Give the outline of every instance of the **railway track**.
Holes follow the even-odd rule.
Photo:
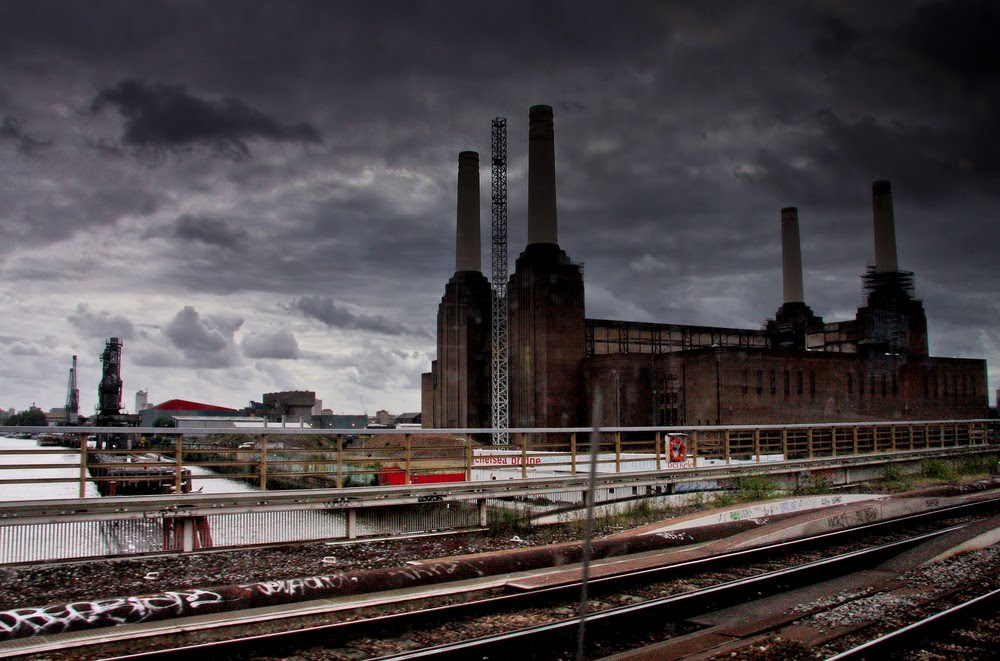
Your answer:
[[[996,658],[1000,637],[1000,621],[997,617],[997,608],[1000,603],[1000,588],[987,590],[970,597],[965,595],[953,605],[935,603],[924,608],[921,618],[875,637],[829,657],[826,661],[858,661],[868,659],[911,659],[917,650],[924,650],[929,658],[960,658],[967,660]]]
[[[579,583],[568,570],[561,581],[549,574],[539,586],[524,578],[496,577],[494,581],[469,587],[454,586],[421,592],[408,606],[399,599],[336,615],[313,605],[307,614],[251,614],[241,619],[199,624],[161,625],[129,634],[114,630],[82,636],[63,652],[73,658],[182,658],[195,653],[230,658],[284,658],[292,654],[304,659],[413,658],[573,658],[579,626]],[[884,562],[894,555],[970,522],[988,504],[978,504],[894,520],[806,539],[679,562],[665,555],[663,563],[593,579],[589,584],[590,608],[584,621],[588,655],[593,658],[638,647],[667,638],[677,639],[697,632],[692,617],[830,579]],[[39,646],[23,652],[53,658],[54,649]],[[525,649],[538,650],[534,657],[526,656]],[[450,635],[457,642],[442,647]],[[651,632],[645,624],[658,623]]]

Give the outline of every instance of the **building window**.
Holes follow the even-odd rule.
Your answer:
[[[790,373],[788,369],[784,369],[784,394],[786,397],[790,395]]]
[[[869,377],[869,387],[870,395],[873,399],[876,395],[876,377],[873,373]]]
[[[893,397],[898,397],[898,381],[897,374],[894,372],[892,375],[892,382],[891,380],[892,388],[892,393]]]
[[[847,375],[847,392],[849,395],[853,395],[853,373],[849,372],[848,371]]]
[[[756,379],[756,391],[759,396],[763,393],[763,374],[762,370],[757,370],[755,375]]]
[[[888,395],[887,380],[887,375],[882,374],[881,379],[881,385],[882,397],[884,398]]]
[[[771,395],[776,395],[777,389],[777,377],[776,370],[771,369],[769,374],[770,380],[770,391]]]
[[[745,396],[749,390],[749,369],[742,369],[742,392]]]
[[[797,394],[802,396],[803,392],[803,373],[801,369],[799,369],[796,374],[796,378]]]
[[[813,399],[816,395],[816,375],[814,370],[810,370],[809,375],[810,391],[810,395]]]
[[[859,372],[858,382],[859,386],[859,395],[864,397],[865,391],[865,379],[863,374]]]

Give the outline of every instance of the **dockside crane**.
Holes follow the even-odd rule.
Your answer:
[[[76,425],[79,421],[79,390],[77,384],[77,355],[72,355],[72,366],[69,371],[67,394],[65,409],[65,423],[68,425]]]
[[[507,127],[505,118],[495,117],[491,125],[491,179],[492,279],[491,283],[492,293],[492,426],[495,430],[491,439],[494,445],[509,445],[509,400],[508,367],[508,310],[507,291],[508,285],[507,242]]]

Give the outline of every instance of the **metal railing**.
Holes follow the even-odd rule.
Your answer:
[[[589,468],[592,429],[513,429],[510,446],[496,447],[478,442],[489,439],[493,430],[369,430],[364,433],[268,428],[268,435],[236,435],[229,431],[134,428],[116,441],[141,447],[96,450],[91,434],[123,434],[123,429],[33,428],[32,432],[69,434],[46,442],[70,441],[72,447],[11,449],[0,439],[0,488],[30,484],[68,487],[77,496],[51,500],[0,498],[0,563],[83,557],[190,551],[200,548],[358,537],[486,526],[491,511],[529,500],[560,504],[582,501]],[[598,503],[665,493],[665,485],[725,478],[733,468],[792,473],[815,463],[872,465],[891,454],[894,460],[987,449],[996,438],[996,420],[974,420],[810,425],[601,429],[597,434]],[[253,493],[196,493],[191,479],[211,481],[230,478],[252,485]],[[0,427],[0,435],[23,432],[29,428]],[[120,494],[116,497],[94,498],[98,492]],[[63,475],[47,477],[56,468]]]
[[[64,448],[6,449],[0,442],[0,485],[76,482],[79,497],[88,497],[87,484],[96,484],[102,494],[145,493],[183,493],[189,487],[191,468],[208,469],[198,480],[236,479],[261,490],[295,488],[336,488],[489,479],[500,471],[524,478],[536,473],[578,475],[589,467],[591,429],[580,428],[558,429],[511,429],[511,446],[489,446],[492,429],[430,429],[342,431],[273,427],[247,434],[229,430],[141,428],[33,428],[0,426],[0,435],[25,432],[43,436]],[[607,428],[599,430],[598,471],[606,472],[649,470],[752,461],[760,462],[847,456],[882,452],[984,445],[997,436],[997,420],[948,420],[940,421],[734,426]],[[73,463],[30,462],[12,463],[4,459],[13,455],[24,457],[52,455],[75,456]],[[95,449],[93,436],[114,433],[128,448]],[[74,477],[21,476],[23,470],[44,471],[74,468]]]

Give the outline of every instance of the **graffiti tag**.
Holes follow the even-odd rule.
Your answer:
[[[167,615],[180,615],[186,612],[225,601],[222,595],[211,591],[195,589],[184,591],[174,591],[144,596],[138,596],[79,602],[40,608],[22,608],[0,612],[0,631],[6,638],[58,633],[88,626],[110,626],[137,623],[153,618],[157,619]]]

